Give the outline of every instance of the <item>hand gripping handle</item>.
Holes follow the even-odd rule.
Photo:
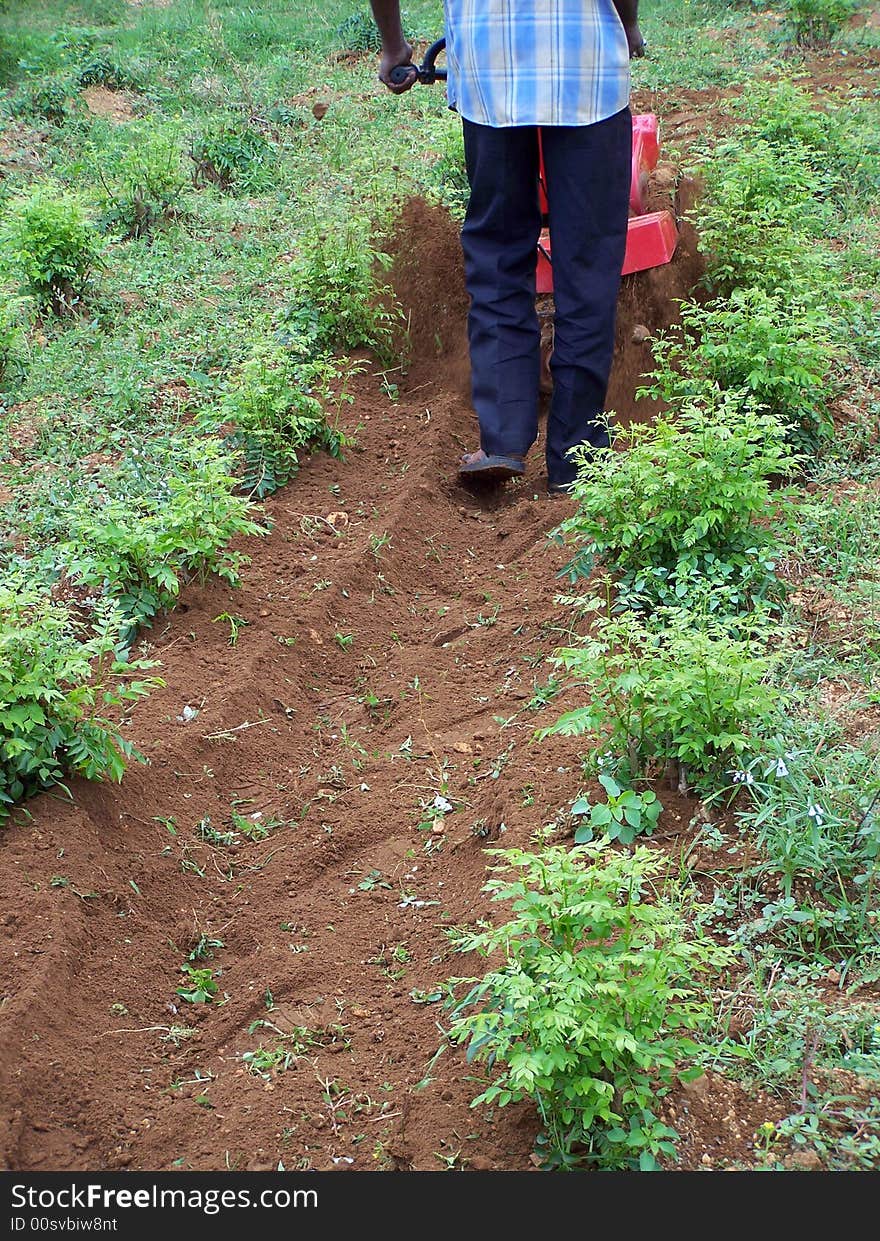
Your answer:
[[[436,68],[436,57],[445,50],[446,42],[445,37],[434,42],[427,51],[421,67],[413,64],[396,66],[390,73],[390,80],[393,85],[404,85],[413,70],[416,74],[416,81],[425,85],[431,84],[439,80],[447,80],[447,70]]]

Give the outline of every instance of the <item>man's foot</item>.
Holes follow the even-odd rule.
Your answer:
[[[524,475],[525,471],[524,457],[517,455],[504,455],[488,454],[481,449],[477,452],[466,454],[459,464],[459,476],[462,481],[475,482],[499,482]]]

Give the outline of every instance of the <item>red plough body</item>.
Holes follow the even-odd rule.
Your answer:
[[[645,212],[644,205],[649,173],[656,167],[659,155],[659,124],[655,114],[641,114],[633,117],[632,171],[630,195],[630,214],[626,248],[622,274],[626,275],[668,263],[674,255],[678,240],[678,232],[674,216],[671,211]],[[537,293],[542,294],[553,293],[552,250],[549,228],[543,228],[539,242],[537,265]],[[548,212],[543,154],[540,166],[540,199],[542,215],[546,216]]]

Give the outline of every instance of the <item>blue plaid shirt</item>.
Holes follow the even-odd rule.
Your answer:
[[[630,81],[628,40],[612,0],[444,0],[449,102],[464,118],[479,124],[501,127],[524,125],[587,125],[608,118],[629,105]]]

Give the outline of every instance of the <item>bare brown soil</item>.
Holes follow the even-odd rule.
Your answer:
[[[104,86],[96,85],[85,89],[82,93],[82,98],[89,113],[119,124],[127,123],[134,119],[134,114],[131,97],[122,91],[110,89]]]
[[[479,1087],[461,1055],[447,1052],[434,1064],[443,1012],[432,1000],[437,984],[472,965],[450,952],[445,930],[486,916],[486,845],[524,845],[582,790],[578,745],[564,738],[534,743],[533,731],[575,703],[569,695],[537,711],[527,706],[553,671],[544,657],[567,636],[571,615],[554,600],[565,554],[546,539],[569,505],[544,498],[540,444],[522,482],[480,500],[457,486],[454,462],[474,441],[462,320],[466,305],[456,231],[445,215],[413,202],[394,241],[393,281],[410,315],[412,366],[395,402],[373,373],[359,376],[347,421],[358,442],[343,464],[319,457],[265,507],[273,533],[245,546],[252,559],[239,592],[214,581],[189,588],[175,613],[144,636],[166,684],[133,712],[128,733],[150,761],[131,767],[120,788],[72,781],[70,802],[61,793],[36,799],[1,838],[0,1161],[13,1169],[361,1169],[529,1169],[538,1120],[531,1106],[475,1112],[468,1107]],[[774,1103],[708,1077],[669,1097],[684,1168],[750,1165],[757,1126],[780,1115]],[[701,270],[693,237],[687,235],[672,266],[624,282],[611,404],[624,419],[645,415],[632,394],[651,347],[634,341],[634,327],[666,324]],[[220,988],[212,1004],[193,1005],[180,998],[181,965],[204,936]],[[663,789],[666,809],[657,843],[673,853],[691,838],[692,803]],[[242,1057],[296,1029],[303,1053],[287,1067],[254,1074]],[[273,828],[264,840],[219,844],[203,837],[232,828],[232,811]],[[440,792],[456,807],[437,832],[419,828]],[[225,614],[243,620],[234,646]]]

